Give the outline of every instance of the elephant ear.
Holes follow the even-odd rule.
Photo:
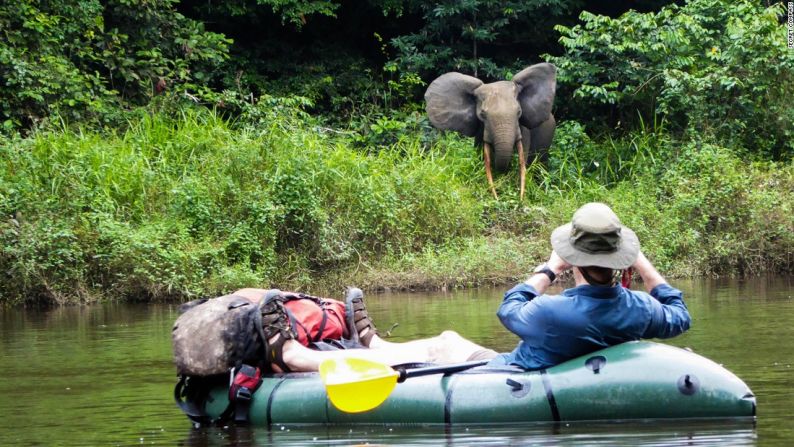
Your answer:
[[[430,84],[424,96],[426,103],[426,108],[431,124],[435,127],[442,130],[454,130],[466,136],[475,136],[480,126],[476,113],[476,99],[473,94],[474,90],[483,84],[479,79],[456,72],[451,72],[440,76]]]
[[[518,99],[522,112],[520,123],[527,128],[531,129],[536,127],[548,119],[551,113],[556,87],[556,67],[548,63],[540,63],[526,68],[513,77],[513,81],[521,87]]]

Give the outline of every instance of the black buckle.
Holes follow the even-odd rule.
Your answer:
[[[249,388],[245,387],[240,387],[237,391],[235,395],[235,400],[237,400],[250,401],[252,397],[252,394]]]

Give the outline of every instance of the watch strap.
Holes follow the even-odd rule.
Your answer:
[[[552,284],[556,279],[556,274],[547,266],[545,265],[540,268],[534,271],[536,272],[533,273],[540,274],[545,274],[549,279]]]

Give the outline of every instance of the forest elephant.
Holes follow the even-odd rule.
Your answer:
[[[477,145],[482,144],[486,174],[493,196],[498,199],[491,171],[491,159],[496,172],[506,172],[517,148],[519,158],[520,172],[520,196],[523,200],[525,186],[526,164],[529,157],[535,154],[544,154],[551,144],[556,126],[555,118],[551,113],[556,87],[556,67],[548,63],[540,63],[526,68],[514,76],[511,81],[499,81],[486,84],[474,77],[455,72],[443,74],[430,84],[425,94],[426,108],[431,124],[440,130],[454,130],[466,136],[474,137]]]

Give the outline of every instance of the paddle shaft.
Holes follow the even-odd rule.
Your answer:
[[[437,374],[448,374],[458,372],[487,364],[490,360],[482,360],[478,361],[474,361],[449,365],[443,365],[410,369],[394,368],[399,374],[397,382],[403,382],[409,378]]]

